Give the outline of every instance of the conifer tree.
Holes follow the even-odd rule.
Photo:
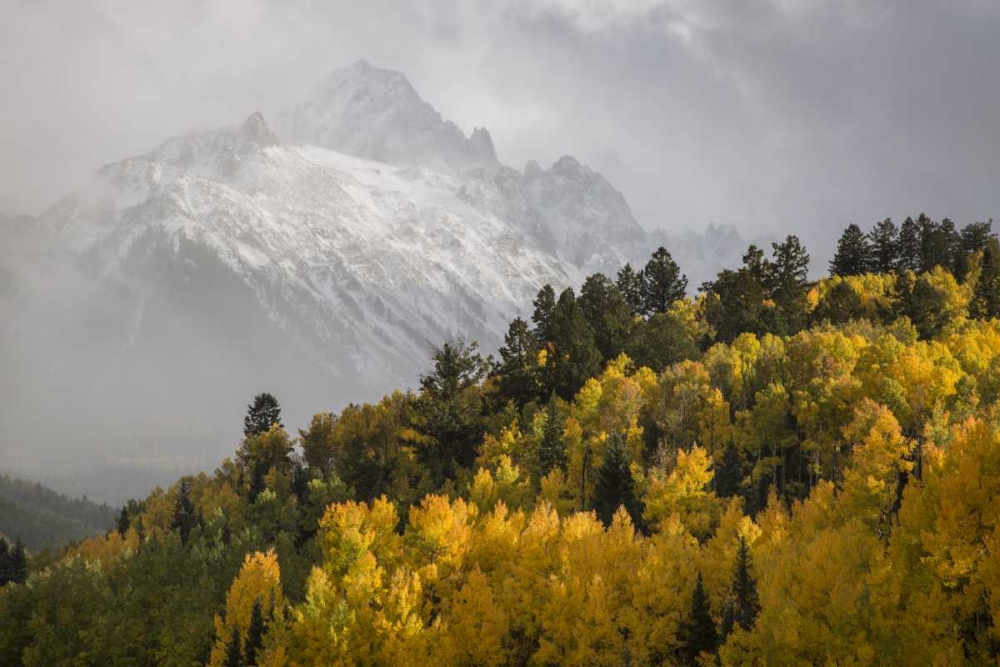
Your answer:
[[[481,442],[483,431],[481,420],[482,404],[478,390],[479,383],[490,370],[490,361],[479,354],[477,342],[466,343],[461,337],[435,349],[432,354],[434,365],[432,371],[420,377],[422,394],[417,405],[418,428],[432,440],[417,451],[420,457],[430,470],[434,481],[439,484],[454,474],[456,466],[469,467],[474,461],[477,447]]]
[[[256,501],[257,497],[266,489],[266,472],[264,464],[260,462],[254,462],[251,467],[251,474],[248,489],[248,499],[251,504]]]
[[[899,230],[889,217],[874,226],[868,237],[870,248],[870,263],[868,270],[878,273],[888,273],[896,269],[898,265],[899,243]]]
[[[13,549],[10,553],[8,561],[9,561],[9,583],[22,584],[27,580],[28,572],[28,561],[26,551],[23,543],[19,537],[17,537]]]
[[[564,424],[563,416],[559,410],[556,395],[552,394],[546,408],[546,421],[539,449],[538,457],[540,473],[542,477],[548,474],[553,468],[565,466],[565,445],[563,436]]]
[[[986,248],[995,237],[991,230],[992,220],[985,222],[974,222],[964,227],[959,234],[960,241],[953,273],[957,281],[964,282],[974,263],[974,257],[977,253],[984,252]]]
[[[636,272],[630,264],[626,263],[619,271],[616,278],[616,284],[631,313],[632,317],[636,317],[642,315],[643,311],[643,289],[644,277],[642,272]]]
[[[830,275],[850,276],[864,274],[868,269],[870,263],[871,251],[868,239],[857,224],[850,224],[839,239],[834,257],[830,263]]]
[[[560,296],[553,313],[552,320],[551,353],[547,360],[544,374],[547,391],[555,391],[562,399],[570,400],[588,379],[599,373],[602,360],[600,352],[597,348],[592,330],[571,288],[567,288]]]
[[[244,653],[246,664],[251,667],[255,667],[258,663],[258,658],[263,648],[263,641],[266,628],[261,599],[257,597],[253,604],[249,624],[247,630],[247,634]]]
[[[730,442],[725,449],[714,478],[717,496],[725,498],[734,496],[739,493],[743,477],[742,468],[742,462],[739,452],[734,444]]]
[[[232,636],[226,647],[226,651],[224,663],[224,667],[244,667],[244,663],[242,658],[241,641],[241,634],[239,628],[234,627],[232,630]]]
[[[991,318],[1000,317],[1000,241],[993,236],[982,251],[981,269],[970,304],[970,315],[977,318]]]
[[[534,309],[532,317],[534,328],[533,332],[539,344],[543,345],[552,340],[552,321],[556,303],[555,292],[551,285],[545,284],[539,291],[533,302]]]
[[[190,495],[191,487],[190,479],[184,478],[180,483],[176,493],[174,510],[171,529],[178,530],[183,544],[187,544],[191,532],[198,522],[198,517]]]
[[[704,587],[702,576],[700,571],[697,576],[695,587],[692,594],[690,615],[684,622],[680,629],[680,637],[683,642],[682,655],[685,664],[696,664],[697,657],[704,652],[714,652],[717,647],[718,636],[715,624],[710,613],[710,603],[708,595]]]
[[[540,390],[540,384],[538,368],[538,341],[525,320],[516,317],[510,324],[504,339],[504,346],[499,349],[501,361],[497,369],[499,394],[503,399],[511,400],[520,407],[537,398]]]
[[[124,504],[120,510],[115,523],[116,529],[120,536],[124,537],[129,529],[130,524],[129,509],[127,504]]]
[[[255,396],[253,401],[248,407],[248,412],[244,419],[244,436],[249,437],[258,436],[268,432],[274,425],[283,426],[281,422],[281,410],[277,400],[272,394],[264,392]]]
[[[739,544],[733,578],[723,616],[722,629],[722,635],[724,639],[737,625],[746,631],[752,630],[760,609],[760,603],[756,588],[756,583],[751,572],[752,563],[748,546],[744,537],[741,536]]]
[[[609,360],[615,358],[623,351],[633,318],[629,308],[617,286],[604,275],[597,273],[588,277],[582,287],[579,301],[581,309],[593,329],[595,342],[604,359]]]
[[[911,217],[907,217],[899,229],[896,259],[896,269],[901,270],[919,271],[921,267],[921,228]]]
[[[641,526],[642,506],[636,494],[634,481],[630,469],[630,460],[624,437],[618,433],[609,436],[608,447],[598,473],[594,493],[593,506],[598,518],[608,527],[619,507],[624,507],[636,526]]]
[[[10,547],[7,541],[2,537],[0,537],[0,587],[4,586],[11,581],[11,560]]]
[[[789,235],[782,243],[772,243],[773,252],[772,259],[769,265],[768,280],[771,298],[777,307],[780,320],[775,332],[792,335],[806,326],[808,314],[808,306],[806,298],[808,291],[808,270],[810,258],[797,236]]]
[[[681,273],[679,268],[666,248],[661,246],[653,254],[642,271],[642,304],[643,314],[647,316],[662,312],[666,312],[675,301],[683,299],[686,294],[688,283],[686,276]]]

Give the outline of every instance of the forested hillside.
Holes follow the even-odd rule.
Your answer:
[[[35,551],[47,547],[54,547],[107,531],[114,523],[115,511],[106,504],[99,505],[85,499],[69,498],[37,483],[0,474],[0,534],[12,539],[20,538],[29,550]]]
[[[241,447],[212,474],[193,475],[124,507],[113,530],[74,547],[56,564],[33,563],[27,581],[0,589],[0,665],[605,665],[997,665],[1000,649],[1000,247],[987,222],[963,227],[922,217],[845,230],[827,279],[809,281],[807,252],[792,235],[767,251],[751,246],[740,267],[722,272],[693,299],[675,259],[661,247],[643,268],[624,267],[614,276],[593,275],[577,290],[540,289],[531,321],[513,320],[497,360],[483,357],[473,342],[454,339],[435,349],[418,393],[393,393],[375,404],[351,405],[338,414],[320,413],[297,437],[285,432],[277,399],[260,393],[248,408]]]

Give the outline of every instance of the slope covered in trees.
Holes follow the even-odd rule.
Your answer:
[[[92,503],[85,498],[80,499],[70,498],[36,483],[0,474],[0,535],[5,535],[12,540],[20,538],[28,549],[33,551],[49,547],[54,547],[105,532],[114,524],[114,511],[109,505]]]
[[[851,230],[834,263],[835,275],[814,283],[807,280],[808,255],[796,238],[745,253],[743,266],[722,273],[691,300],[667,250],[656,251],[649,267],[589,278],[579,291],[541,289],[530,321],[513,321],[498,359],[485,358],[470,341],[449,341],[436,350],[419,389],[317,417],[295,439],[283,429],[274,397],[254,399],[242,445],[214,473],[185,478],[124,507],[114,530],[73,547],[57,564],[34,563],[29,578],[0,590],[0,664],[55,665],[80,657],[93,664],[328,665],[996,665],[1000,651],[1000,325],[991,295],[995,240],[987,225],[966,245],[938,242],[967,235],[914,221],[894,233],[881,223],[870,235]],[[864,272],[845,257],[861,246]],[[889,265],[870,265],[883,250]]]

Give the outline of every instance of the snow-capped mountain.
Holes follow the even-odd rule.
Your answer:
[[[484,128],[475,128],[468,139],[454,123],[444,120],[432,106],[423,100],[404,75],[395,71],[377,68],[362,59],[349,68],[336,70],[317,87],[306,101],[279,119],[280,131],[290,140],[388,163],[463,170],[467,168],[498,164],[490,133]]]
[[[158,467],[208,463],[232,449],[245,402],[257,391],[272,390],[282,401],[288,426],[303,426],[312,413],[415,384],[432,346],[458,335],[479,341],[488,353],[497,349],[510,318],[525,314],[541,285],[578,286],[592,270],[614,271],[626,261],[643,261],[663,238],[648,236],[634,219],[623,196],[599,174],[566,156],[547,169],[530,162],[523,173],[498,163],[487,131],[478,129],[469,139],[421,99],[402,75],[361,63],[331,75],[308,101],[283,117],[280,134],[257,112],[236,126],[170,138],[148,153],[102,167],[88,187],[62,200],[35,219],[3,219],[0,234],[16,251],[0,261],[0,373],[0,429],[14,442],[42,442],[46,447],[3,452],[9,467],[29,468],[40,450],[58,445],[93,457]],[[682,267],[711,250],[689,239],[677,257]]]

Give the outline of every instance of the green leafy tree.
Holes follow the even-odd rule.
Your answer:
[[[609,438],[608,447],[598,472],[594,493],[593,507],[599,519],[607,526],[611,524],[613,518],[619,507],[624,507],[636,526],[641,526],[642,506],[636,494],[635,483],[630,470],[630,459],[624,436],[613,433]]]
[[[324,477],[333,470],[335,453],[331,441],[337,418],[332,413],[318,413],[312,418],[309,429],[299,431],[299,439],[305,463],[311,471],[318,472],[320,477]]]
[[[872,250],[869,244],[869,240],[857,224],[850,224],[843,233],[838,242],[836,252],[830,264],[830,275],[846,276],[859,275],[866,273],[869,267]]]
[[[619,271],[616,277],[616,284],[629,309],[632,316],[637,317],[643,315],[643,308],[644,274],[641,272],[636,272],[630,264],[626,263]]]
[[[647,316],[667,311],[674,302],[684,298],[689,283],[685,275],[681,274],[680,269],[666,248],[661,246],[654,252],[642,271],[642,305],[643,314]]]
[[[281,426],[281,409],[277,400],[272,394],[264,392],[256,395],[253,401],[248,407],[248,412],[244,419],[244,436],[249,437],[262,435],[267,432],[275,425]]]

